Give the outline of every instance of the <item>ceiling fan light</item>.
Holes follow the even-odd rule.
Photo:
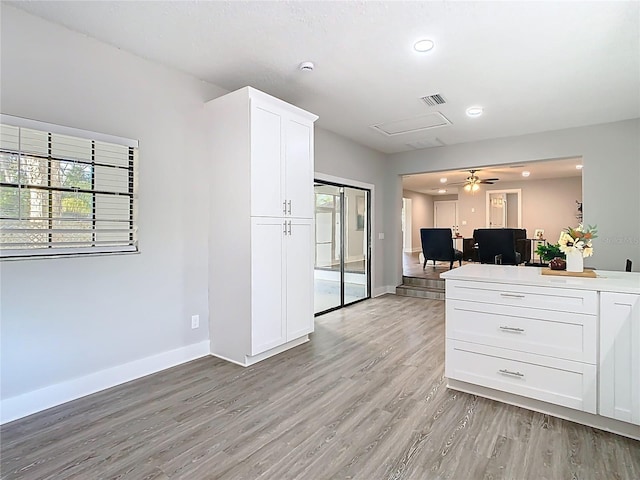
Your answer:
[[[464,186],[464,190],[467,192],[470,192],[472,187],[471,184],[467,184]]]
[[[472,191],[474,192],[478,190],[479,190],[480,187],[479,187],[478,183],[474,183],[471,188]]]

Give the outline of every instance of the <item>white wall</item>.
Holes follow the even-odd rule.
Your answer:
[[[412,201],[412,250],[415,252],[421,252],[421,247],[420,228],[432,228],[434,223],[434,209],[433,205],[434,197],[430,195],[408,190],[403,190],[403,198],[410,198]]]
[[[559,237],[560,231],[569,226],[574,226],[578,224],[576,202],[582,200],[582,177],[570,177],[564,178],[510,182],[502,182],[489,186],[482,186],[480,191],[473,194],[468,193],[460,194],[458,202],[459,210],[460,233],[464,237],[471,237],[475,228],[486,228],[486,191],[521,189],[522,215],[522,228],[526,229],[529,238],[533,238],[535,229],[541,228],[545,230],[545,236],[550,243],[556,243]],[[514,216],[517,227],[517,212]],[[462,225],[462,221],[466,221],[466,225]]]
[[[385,176],[386,158],[384,154],[360,145],[335,133],[316,127],[315,132],[315,169],[316,173],[337,177],[347,180],[352,180],[357,187],[358,182],[374,185],[374,194],[372,200],[372,242],[373,246],[372,271],[372,295],[377,295],[384,290],[383,251],[386,240],[380,240],[377,232],[383,232],[383,214],[385,198],[383,185]],[[402,208],[402,201],[399,197],[399,208]],[[398,230],[402,231],[399,223]],[[401,249],[401,242],[397,247]]]
[[[398,285],[402,275],[400,217],[401,211],[398,205],[402,195],[400,175],[487,166],[561,158],[583,157],[583,203],[585,224],[598,224],[600,238],[594,240],[594,254],[589,263],[598,269],[623,270],[626,257],[632,259],[635,271],[640,271],[640,190],[637,186],[640,178],[640,118],[620,122],[469,143],[390,155],[385,183],[385,229],[387,236],[384,253],[385,267],[385,281],[387,285]]]
[[[3,400],[66,381],[70,381],[151,356],[208,342],[207,256],[208,160],[206,153],[202,118],[203,102],[226,92],[219,88],[152,63],[2,4],[1,33],[1,105],[3,113],[139,140],[139,238],[141,254],[133,255],[12,261],[1,263],[1,392]],[[191,330],[190,315],[200,314],[200,329]]]

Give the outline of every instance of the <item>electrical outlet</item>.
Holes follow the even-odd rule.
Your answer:
[[[191,328],[194,329],[199,328],[199,315],[192,315],[191,318]]]

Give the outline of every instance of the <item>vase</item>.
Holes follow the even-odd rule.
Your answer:
[[[571,272],[583,272],[584,269],[583,256],[581,251],[576,250],[566,254],[566,271]]]

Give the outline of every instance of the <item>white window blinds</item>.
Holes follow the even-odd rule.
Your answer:
[[[136,224],[137,198],[136,194],[138,145],[136,141],[3,115],[0,118],[0,258],[7,258],[94,253],[137,252]]]

